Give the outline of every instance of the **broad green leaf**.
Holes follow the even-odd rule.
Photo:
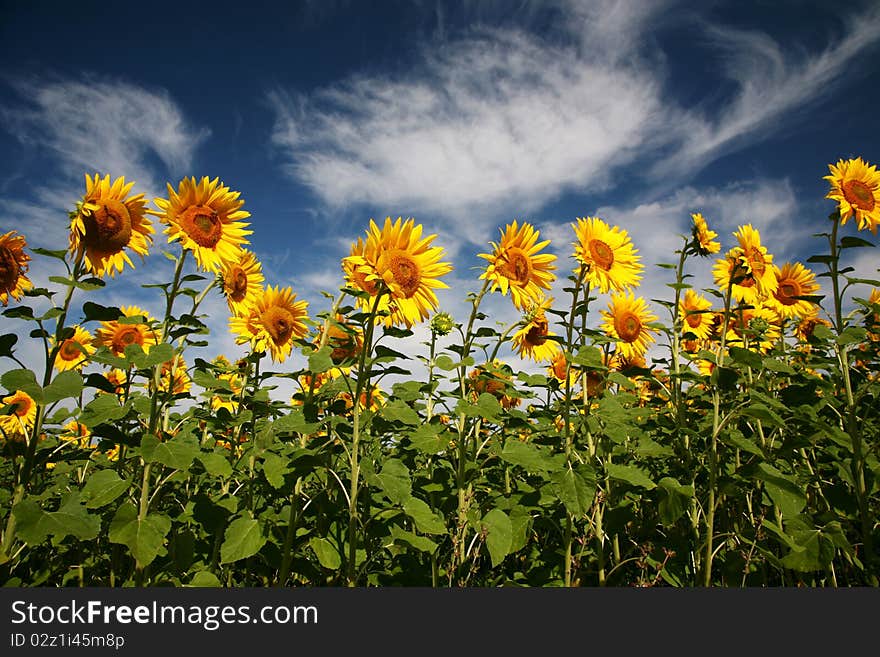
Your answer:
[[[320,424],[313,422],[307,422],[303,413],[301,410],[293,410],[287,415],[283,416],[274,422],[273,426],[276,434],[294,433],[309,434],[313,433],[319,428]]]
[[[404,402],[400,400],[394,400],[384,406],[381,411],[381,416],[392,422],[397,421],[407,425],[414,426],[421,423],[421,419],[416,411],[411,408]]]
[[[82,491],[82,497],[88,509],[95,509],[110,503],[116,499],[128,489],[131,483],[130,479],[123,479],[113,470],[105,469],[94,472],[88,479]]]
[[[561,459],[553,455],[550,449],[513,439],[508,439],[501,453],[501,458],[510,464],[519,466],[532,473],[551,471],[559,467]]]
[[[266,544],[266,539],[263,535],[258,521],[249,516],[240,517],[232,521],[226,530],[223,543],[221,547],[221,564],[230,563],[253,556]]]
[[[320,562],[321,566],[330,570],[336,570],[340,568],[342,561],[339,551],[328,539],[319,537],[314,537],[309,540],[309,545],[312,549]]]
[[[528,533],[532,523],[532,519],[527,509],[521,506],[516,506],[509,512],[512,530],[512,535],[510,551],[511,554],[520,550],[526,546],[528,542],[529,535]]]
[[[35,545],[40,543],[51,533],[46,513],[42,510],[37,502],[29,498],[25,498],[15,505],[12,512],[16,520],[16,534],[30,545]]]
[[[188,436],[177,436],[171,440],[157,443],[149,460],[161,463],[173,469],[182,470],[186,470],[189,468],[196,456],[200,454],[199,446],[195,439]]]
[[[783,427],[787,423],[777,413],[760,403],[752,402],[749,406],[742,410],[742,414],[759,420],[770,425]]]
[[[756,477],[763,481],[768,494],[773,502],[777,505],[785,518],[792,518],[800,513],[804,508],[807,502],[805,493],[793,477],[786,475],[773,466],[767,463],[758,463]]]
[[[52,381],[43,391],[44,402],[48,404],[62,399],[78,397],[82,391],[83,385],[82,375],[77,370],[67,370],[56,375]]]
[[[759,354],[750,350],[734,346],[730,346],[728,349],[729,354],[733,361],[740,363],[753,369],[754,370],[760,370],[763,364],[763,360]]]
[[[272,487],[276,489],[281,489],[284,485],[284,475],[290,471],[290,464],[289,460],[270,452],[267,452],[262,455],[262,460],[261,468],[267,480]]]
[[[669,477],[664,477],[658,481],[658,486],[661,492],[661,497],[658,507],[661,520],[665,526],[672,526],[685,511],[689,501],[694,495],[694,487],[681,485],[675,478]]]
[[[232,467],[227,458],[223,454],[215,452],[201,452],[196,456],[202,464],[209,475],[222,478],[226,478],[232,476]]]
[[[608,476],[612,479],[648,489],[652,489],[656,487],[655,483],[653,482],[644,470],[635,466],[612,464],[608,464],[607,469]]]
[[[58,511],[47,513],[50,520],[51,533],[57,538],[72,535],[83,540],[91,540],[97,537],[100,530],[100,518],[89,514],[84,506],[80,503],[79,494],[71,494],[66,497]]]
[[[87,404],[80,416],[78,421],[87,427],[91,429],[98,425],[114,421],[120,419],[125,416],[129,409],[128,404],[122,406],[115,395],[102,394],[97,396]]]
[[[376,477],[379,486],[388,498],[395,504],[402,504],[410,497],[412,485],[408,468],[398,459],[390,459],[385,462],[381,472]]]
[[[215,574],[210,571],[204,570],[195,573],[187,586],[203,588],[217,588],[222,586],[222,584]]]
[[[112,543],[119,543],[127,546],[141,568],[149,565],[158,555],[167,553],[164,547],[165,538],[171,527],[171,521],[167,516],[159,514],[149,514],[142,520],[138,518],[138,511],[132,503],[124,503],[117,511],[109,527],[108,539]]]
[[[480,394],[475,405],[478,415],[483,418],[492,421],[496,420],[499,415],[504,411],[499,401],[492,394],[484,392]]]
[[[591,485],[577,472],[567,467],[566,469],[556,472],[551,477],[551,483],[554,491],[570,515],[576,518],[583,517],[589,510],[595,495],[595,482]]]
[[[41,403],[43,399],[43,391],[41,387],[37,382],[35,374],[31,370],[23,369],[16,369],[5,372],[0,379],[0,383],[8,390],[12,392],[20,390],[26,393],[38,403]]]
[[[321,349],[313,353],[308,356],[308,368],[310,372],[317,374],[325,372],[333,368],[334,364],[330,354],[332,350],[329,346],[326,346]]]
[[[583,368],[597,370],[606,370],[607,368],[604,363],[603,353],[599,348],[591,346],[587,346],[579,349],[577,353],[572,359],[572,364]]]
[[[492,566],[495,567],[503,561],[510,551],[513,537],[513,528],[509,516],[501,510],[496,508],[489,511],[482,519],[482,525],[486,532],[486,544],[491,558]]]
[[[446,431],[445,428],[439,425],[424,424],[406,434],[414,448],[428,455],[434,455],[443,451],[446,447],[448,443],[448,439],[445,435]]]
[[[420,499],[414,497],[410,497],[403,503],[403,508],[407,515],[411,517],[415,522],[417,529],[421,532],[429,534],[447,534],[447,529],[441,516],[431,510],[427,503]]]
[[[394,542],[402,542],[420,551],[428,553],[434,553],[437,549],[437,543],[426,537],[417,535],[411,532],[404,530],[394,524],[391,528],[391,537]]]

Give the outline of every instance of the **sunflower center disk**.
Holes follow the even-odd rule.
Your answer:
[[[870,211],[874,209],[875,201],[872,191],[865,183],[859,180],[851,180],[846,182],[842,185],[844,196],[850,204],[863,210]]]
[[[222,223],[216,211],[208,206],[198,205],[189,207],[184,213],[180,223],[181,227],[192,240],[201,247],[214,248],[222,238],[223,234]]]
[[[688,325],[692,328],[696,328],[700,326],[702,322],[702,316],[698,313],[694,313],[688,315],[686,319]]]
[[[248,282],[247,273],[240,267],[235,267],[228,277],[228,294],[234,301],[239,302],[245,298],[247,291],[247,286]]]
[[[404,298],[410,298],[418,291],[421,281],[421,274],[419,266],[410,255],[401,251],[393,253],[390,259],[390,267],[394,280],[401,289],[403,293]]]
[[[97,210],[83,220],[85,231],[82,240],[88,248],[94,249],[108,253],[117,253],[129,244],[132,234],[131,218],[127,207],[121,202],[114,200],[105,200]]]
[[[589,242],[589,249],[591,257],[595,264],[607,271],[611,268],[614,263],[614,253],[610,246],[605,241],[594,239]]]
[[[20,269],[14,256],[7,247],[0,249],[0,291],[8,292],[14,289],[19,277]]]
[[[277,307],[271,307],[262,314],[261,319],[261,323],[273,340],[276,345],[283,345],[287,343],[293,334],[295,326],[294,318],[290,312],[285,309]]]
[[[65,340],[59,352],[59,356],[65,361],[72,361],[80,359],[83,354],[75,343],[71,340]]]
[[[506,260],[501,267],[501,272],[505,277],[522,285],[527,284],[531,278],[532,268],[529,257],[520,249],[516,247],[511,247],[508,251]]]
[[[625,311],[614,317],[614,322],[615,330],[622,341],[629,343],[636,341],[640,335],[642,326],[641,321],[635,313],[629,311]]]
[[[122,354],[126,346],[133,344],[143,345],[143,337],[140,331],[135,327],[124,327],[113,336],[112,344],[114,352]]]
[[[797,300],[793,297],[801,296],[801,291],[798,285],[793,281],[785,281],[779,283],[777,298],[779,302],[787,306],[795,304]]]
[[[525,337],[525,342],[533,346],[540,346],[545,343],[549,327],[546,319],[537,319],[533,321],[533,325],[527,333]]]

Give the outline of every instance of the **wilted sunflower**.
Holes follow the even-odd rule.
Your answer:
[[[640,297],[636,297],[631,291],[617,294],[612,294],[608,309],[600,311],[603,317],[602,328],[608,336],[616,340],[616,352],[628,358],[635,356],[642,356],[647,350],[649,343],[655,341],[651,334],[655,330],[648,327],[648,323],[656,321],[657,317],[649,310],[644,299]]]
[[[842,226],[851,217],[855,218],[859,230],[868,229],[877,234],[877,226],[880,221],[880,174],[874,165],[870,165],[859,157],[855,159],[839,160],[837,165],[829,165],[830,175],[823,177],[831,183],[831,188],[825,198],[837,201]]]
[[[539,233],[530,223],[523,223],[520,227],[515,219],[512,224],[508,224],[503,231],[500,243],[490,242],[493,248],[492,254],[478,254],[478,257],[488,260],[489,264],[479,278],[492,281],[492,292],[500,288],[502,295],[506,295],[509,288],[513,303],[519,309],[525,311],[529,305],[544,296],[543,290],[549,290],[555,276],[550,272],[557,268],[552,264],[556,259],[556,255],[539,252],[549,244],[550,240],[538,242]]]
[[[249,243],[246,237],[254,231],[247,230],[248,223],[240,221],[249,217],[250,213],[241,209],[244,203],[239,192],[231,190],[216,178],[211,180],[205,175],[198,183],[194,177],[181,179],[177,191],[167,183],[168,199],[158,198],[153,201],[163,212],[155,213],[167,226],[164,233],[168,235],[169,242],[179,241],[183,249],[193,251],[199,267],[203,270],[218,273],[225,264],[239,262],[242,245]]]
[[[133,268],[134,266],[125,249],[129,249],[142,257],[147,255],[154,230],[148,217],[143,194],[127,197],[135,182],[125,183],[124,177],[117,178],[112,184],[109,174],[100,179],[97,172],[93,179],[86,173],[86,193],[71,216],[69,240],[69,249],[76,259],[82,257],[88,271],[99,277],[109,274],[112,278],[118,272],[122,272],[126,263]]]
[[[548,339],[556,334],[549,330],[549,323],[545,312],[552,305],[553,298],[547,298],[532,306],[525,316],[523,326],[512,338],[512,343],[518,354],[522,357],[529,358],[537,362],[552,360],[560,348],[556,341]]]
[[[257,329],[250,341],[261,350],[268,349],[274,362],[283,362],[291,353],[293,341],[306,335],[308,329],[304,321],[308,319],[306,309],[309,302],[302,300],[296,301],[296,296],[291,287],[284,288],[269,286],[256,298],[250,309],[246,327],[248,332]]]
[[[603,294],[611,290],[620,291],[638,285],[643,267],[626,230],[616,226],[610,227],[602,218],[577,218],[577,224],[572,224],[576,237],[574,257],[586,269],[585,280],[591,284],[598,287]],[[580,267],[575,272],[580,274]]]
[[[78,325],[73,327],[74,333],[72,336],[62,341],[57,353],[55,360],[54,367],[60,371],[75,369],[81,369],[88,359],[90,355],[95,352],[95,348],[92,343],[94,339],[90,332]]]
[[[223,294],[227,301],[230,312],[234,314],[243,313],[248,305],[260,294],[264,280],[261,265],[254,253],[246,249],[242,249],[236,259],[223,263],[219,276]]]
[[[767,304],[771,307],[783,318],[802,317],[810,314],[816,305],[810,300],[796,298],[799,297],[816,295],[819,290],[819,285],[816,280],[815,274],[798,262],[788,262],[783,264],[781,269],[774,265],[774,269],[778,283],[776,291],[767,298]]]
[[[360,240],[352,248],[352,254],[343,260],[343,266],[349,280],[373,297],[385,288],[389,293],[380,302],[379,310],[388,310],[391,314],[385,319],[386,326],[401,323],[408,327],[429,317],[439,304],[434,289],[449,287],[438,278],[452,270],[452,264],[439,261],[444,253],[443,248],[429,246],[437,235],[432,235],[422,238],[423,226],[410,218],[404,222],[400,216],[394,223],[387,217],[382,229],[371,219],[366,240],[362,246]],[[362,299],[358,300],[362,308],[367,311],[372,309],[373,299]]]
[[[683,334],[692,333],[698,340],[708,339],[713,323],[713,313],[705,312],[711,308],[712,304],[709,300],[692,289],[688,289],[679,303],[679,311],[683,319]]]
[[[4,306],[8,305],[8,299],[10,295],[16,300],[20,299],[25,291],[33,287],[31,282],[26,275],[31,257],[23,251],[26,241],[23,235],[17,235],[15,231],[10,231],[0,236],[0,301]]]
[[[693,224],[692,229],[693,243],[695,251],[702,256],[706,256],[720,252],[721,243],[713,240],[718,236],[716,232],[710,230],[706,222],[701,213],[691,213]]]
[[[106,346],[117,356],[125,356],[125,346],[138,344],[146,354],[158,341],[158,336],[151,327],[155,323],[155,319],[146,311],[136,306],[124,306],[120,309],[123,314],[120,320],[106,321],[102,322],[95,339],[95,344]],[[122,321],[138,317],[142,318],[141,321]]]
[[[743,347],[747,346],[755,351],[768,352],[778,340],[781,334],[778,315],[773,309],[766,306],[739,308],[731,312],[728,324],[726,339],[728,345]]]
[[[36,417],[36,402],[25,392],[17,389],[13,394],[3,397],[1,401],[3,406],[12,405],[11,413],[0,415],[0,439],[16,441],[23,441],[33,428]]]

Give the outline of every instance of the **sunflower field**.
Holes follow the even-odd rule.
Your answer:
[[[187,177],[151,203],[122,177],[85,175],[85,192],[69,213],[67,250],[28,248],[26,235],[14,230],[0,234],[0,374],[0,582],[8,586],[180,586],[681,587],[877,587],[880,565],[880,281],[840,263],[848,249],[871,249],[880,219],[880,172],[859,157],[829,165],[827,231],[813,236],[817,253],[802,262],[778,262],[751,223],[720,237],[698,211],[670,262],[644,263],[626,229],[596,217],[575,218],[567,263],[550,252],[533,224],[513,220],[486,246],[464,318],[440,311],[436,291],[452,268],[442,247],[413,218],[370,222],[342,260],[338,287],[317,310],[288,288],[270,284],[249,245],[250,225],[241,195],[217,179]],[[175,270],[171,281],[143,286],[163,302],[165,313],[155,317],[136,305],[107,308],[88,297],[161,243]],[[230,332],[248,355],[207,361],[191,354],[211,341],[201,302],[220,293],[228,303]],[[487,295],[507,296],[521,318],[504,330],[480,310]],[[35,258],[54,260],[67,274],[36,282],[28,275]],[[667,298],[646,300],[638,291],[644,278],[664,279]],[[26,339],[44,356],[38,368],[27,367],[19,350]],[[430,337],[415,355],[404,343],[423,322]],[[690,271],[701,258],[714,263],[711,280],[698,280]],[[283,381],[296,391],[282,400],[276,392]]]

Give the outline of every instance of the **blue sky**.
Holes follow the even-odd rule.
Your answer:
[[[66,213],[83,193],[85,173],[102,172],[136,181],[135,190],[154,198],[185,175],[216,177],[242,194],[252,225],[251,245],[272,285],[291,285],[314,314],[328,308],[321,290],[334,292],[341,282],[340,259],[373,218],[415,216],[456,265],[439,300],[460,321],[466,320],[465,294],[478,288],[477,257],[511,220],[532,221],[553,244],[562,278],[571,269],[571,224],[578,217],[597,216],[628,230],[647,267],[641,295],[666,297],[664,272],[653,264],[671,260],[693,212],[702,212],[729,249],[732,231],[745,222],[757,226],[778,263],[821,251],[822,243],[809,235],[825,229],[832,202],[825,200],[827,164],[855,156],[880,163],[876,110],[880,96],[880,8],[872,2],[749,1],[745,2],[604,1],[358,2],[159,2],[115,6],[89,0],[73,3],[3,2],[0,12],[0,228],[20,230],[34,246],[66,247]],[[100,291],[103,304],[141,303],[159,314],[159,302],[137,287],[169,276],[160,230],[153,254]],[[225,303],[219,296],[208,301],[214,349],[238,355],[227,329]],[[484,306],[493,319],[509,323],[517,318],[509,299],[494,295]],[[871,248],[852,253],[854,267],[865,277],[876,276],[880,262]],[[709,262],[694,265],[697,287],[711,286]],[[35,282],[49,272],[35,259],[31,272]],[[415,340],[425,340],[426,327],[419,327]]]

